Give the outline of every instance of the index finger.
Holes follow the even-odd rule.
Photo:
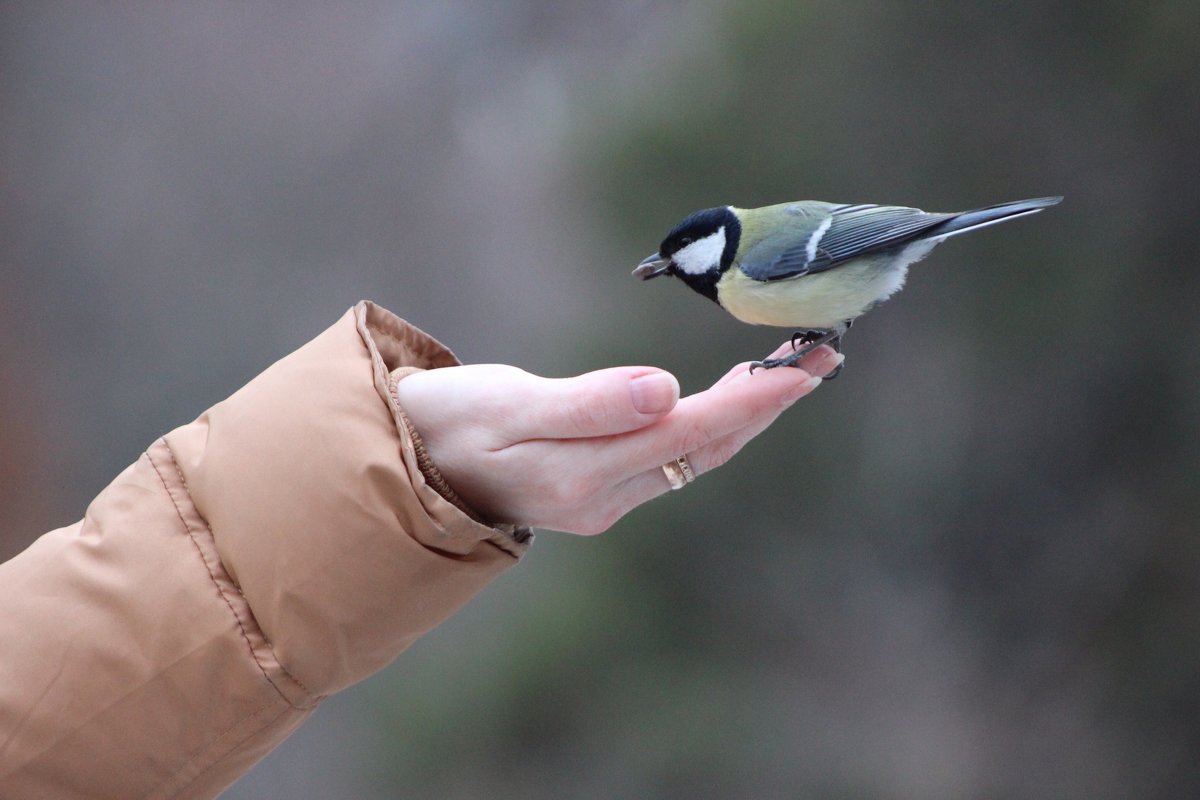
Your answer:
[[[608,473],[622,479],[661,465],[748,426],[756,425],[779,414],[781,409],[813,389],[821,381],[802,369],[789,368],[763,371],[755,374],[752,379],[720,382],[707,390],[681,399],[674,409],[659,421],[643,429],[615,437],[596,456]]]
[[[831,362],[827,367],[824,363],[838,356],[838,352],[828,345],[822,345],[801,359],[798,366],[811,374],[822,376],[836,365]],[[750,375],[750,361],[740,363],[734,367],[718,381],[718,385]],[[785,342],[766,358],[770,359],[781,358],[793,351],[790,342]]]

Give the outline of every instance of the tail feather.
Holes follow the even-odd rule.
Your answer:
[[[928,231],[922,238],[940,241],[948,237],[1002,222],[1037,213],[1046,208],[1056,205],[1062,201],[1062,196],[1054,196],[1009,202],[960,213]]]

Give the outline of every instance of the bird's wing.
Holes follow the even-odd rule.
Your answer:
[[[827,270],[860,256],[912,241],[928,230],[951,218],[955,214],[927,213],[914,208],[872,205],[847,205],[833,209],[800,243],[790,242],[786,249],[763,242],[764,246],[752,248],[741,261],[740,268],[751,278],[762,281],[774,281]]]

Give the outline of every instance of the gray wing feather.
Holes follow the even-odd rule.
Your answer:
[[[869,205],[842,206],[831,212],[830,224],[818,239],[810,259],[808,240],[791,246],[768,259],[750,259],[740,266],[749,277],[764,281],[779,280],[827,270],[858,257],[912,241],[923,233],[956,215],[949,213],[927,213],[915,208]]]

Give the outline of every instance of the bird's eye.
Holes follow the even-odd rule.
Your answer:
[[[685,247],[689,245],[693,242],[693,239],[689,237],[684,237],[680,239],[680,246]]]

